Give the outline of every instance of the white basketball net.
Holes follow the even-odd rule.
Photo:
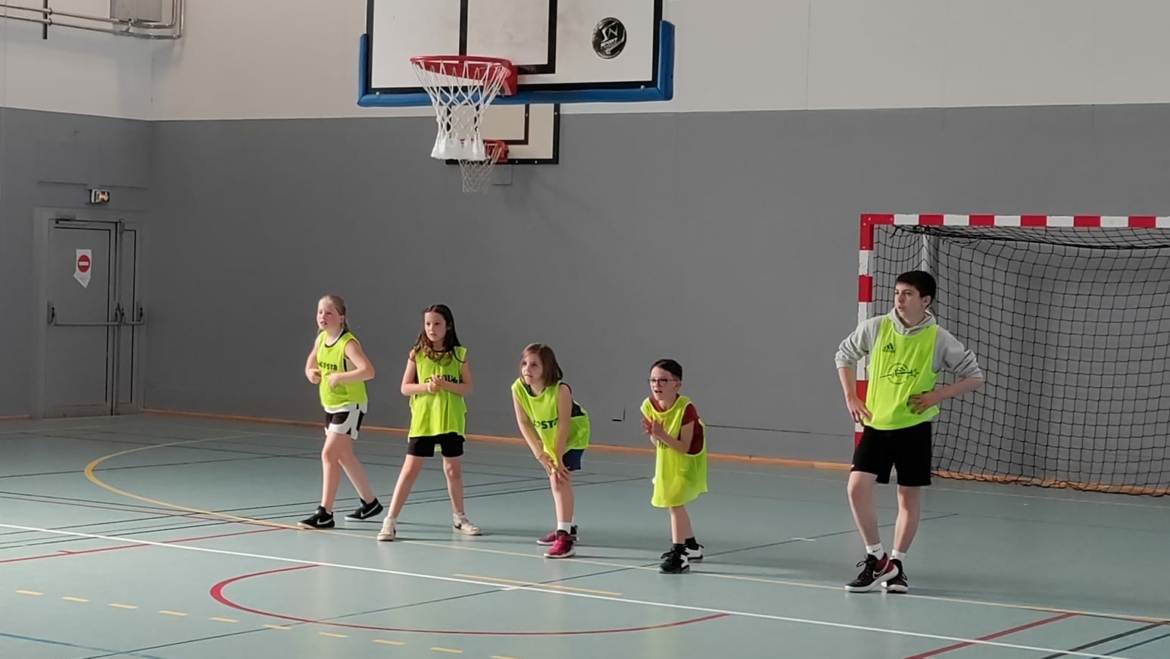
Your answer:
[[[448,58],[436,57],[412,58],[412,65],[421,84],[429,95],[436,113],[437,134],[432,153],[432,158],[459,161],[463,175],[464,190],[470,193],[484,189],[499,155],[498,151],[486,147],[480,133],[484,112],[496,97],[510,73],[509,67],[500,61],[452,56]]]
[[[506,146],[489,143],[485,147],[487,154],[484,160],[472,160],[462,159],[458,160],[461,170],[463,185],[463,191],[468,193],[481,192],[487,188],[495,165],[499,162],[500,156],[506,153]]]

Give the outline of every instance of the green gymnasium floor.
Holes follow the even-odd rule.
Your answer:
[[[471,441],[464,461],[468,515],[486,534],[470,538],[452,533],[444,479],[437,459],[428,465],[403,513],[397,543],[376,543],[377,522],[341,523],[357,498],[343,478],[335,531],[297,531],[294,524],[315,509],[320,483],[320,432],[310,428],[148,416],[11,422],[0,425],[0,495],[8,511],[0,522],[0,656],[13,659],[352,657],[526,659],[781,657],[893,659],[1052,659],[1063,657],[1170,658],[1170,578],[1161,559],[1170,540],[1170,500],[937,480],[926,496],[921,530],[907,560],[911,594],[848,594],[841,586],[856,574],[862,550],[845,497],[845,473],[712,462],[711,491],[691,509],[707,558],[683,576],[657,573],[658,556],[669,547],[669,517],[649,505],[652,457],[591,450],[576,481],[581,542],[575,559],[547,560],[534,540],[552,528],[552,504],[544,474],[523,447]],[[357,450],[386,504],[406,445],[397,435],[364,433]],[[885,544],[891,544],[895,492],[879,489]]]

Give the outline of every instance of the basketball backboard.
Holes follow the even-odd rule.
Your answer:
[[[560,106],[547,104],[489,107],[485,112],[481,131],[485,139],[502,140],[508,144],[507,162],[514,164],[557,164],[559,159]]]
[[[410,63],[412,57],[423,55],[471,55],[506,58],[519,68],[517,94],[497,97],[492,105],[639,102],[670,100],[673,96],[674,26],[663,19],[663,0],[367,0],[367,28],[360,42],[360,107],[398,107],[425,106],[431,104]]]

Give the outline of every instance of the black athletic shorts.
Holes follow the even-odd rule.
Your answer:
[[[886,484],[890,482],[891,467],[897,471],[897,485],[912,487],[927,486],[931,484],[932,459],[932,430],[930,420],[910,427],[893,430],[880,430],[865,426],[860,441],[854,451],[851,471],[876,474],[878,483]]]
[[[409,437],[407,454],[419,457],[434,457],[436,445],[440,447],[442,456],[448,458],[461,457],[464,453],[465,438],[461,435],[455,432],[434,436]]]

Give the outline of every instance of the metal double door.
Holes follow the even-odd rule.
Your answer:
[[[142,259],[140,226],[120,219],[110,221],[40,217],[38,227],[42,311],[39,338],[40,378],[34,390],[34,416],[42,418],[131,414],[142,410],[142,357],[146,314],[141,300],[142,286],[140,274]]]

